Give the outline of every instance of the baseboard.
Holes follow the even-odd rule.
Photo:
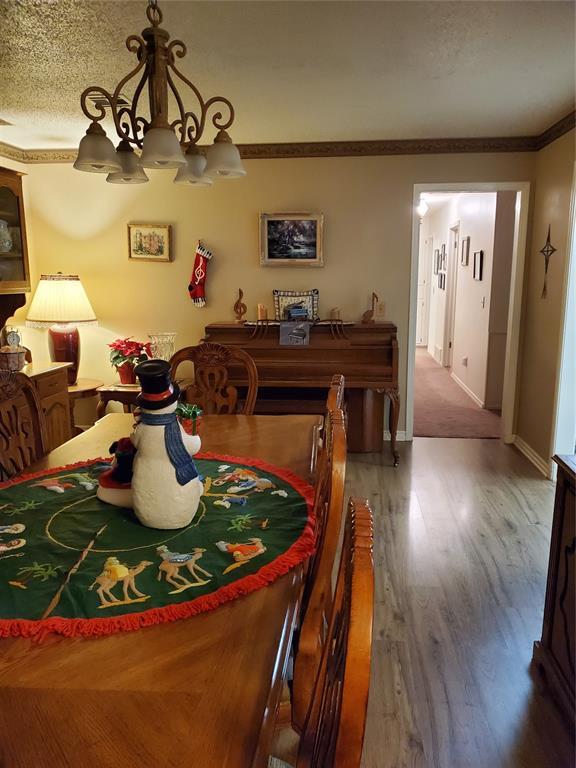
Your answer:
[[[407,441],[406,434],[407,433],[403,430],[401,431],[397,431],[397,435],[396,438],[397,442],[402,442]],[[389,441],[391,437],[389,430],[385,430],[384,433],[384,439],[385,441]]]
[[[513,435],[513,443],[524,456],[548,479],[551,479],[552,473],[551,463],[542,458],[539,454],[518,435]]]
[[[451,377],[471,398],[479,407],[484,408],[485,406],[484,402],[463,382],[452,372]]]

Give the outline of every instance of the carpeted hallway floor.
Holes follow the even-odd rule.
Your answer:
[[[416,354],[414,398],[414,436],[427,437],[496,438],[500,437],[500,416],[495,412],[480,408],[450,376],[450,371],[437,363],[428,353],[425,348],[417,348]]]

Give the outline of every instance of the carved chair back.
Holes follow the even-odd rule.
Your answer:
[[[327,412],[325,421],[323,449],[320,458],[314,505],[316,524],[316,551],[310,561],[301,603],[301,624],[294,664],[294,676],[292,692],[292,721],[296,730],[301,731],[309,708],[314,682],[318,668],[322,633],[333,608],[333,581],[332,577],[342,526],[344,499],[346,460],[346,435],[342,410]]]
[[[334,374],[332,378],[330,387],[328,392],[326,409],[327,411],[339,410],[343,410],[345,383],[345,377],[341,374]]]
[[[314,428],[310,473],[311,481],[317,483],[319,477],[318,472],[322,462],[324,447],[326,440],[325,433],[327,428],[326,423],[327,417],[329,413],[336,410],[340,410],[344,412],[344,400],[345,380],[343,374],[334,374],[332,378],[327,397],[325,414],[324,415],[324,423]],[[344,413],[344,423],[346,427],[346,414]]]
[[[363,745],[370,678],[374,588],[372,515],[367,500],[350,499],[346,518],[344,535],[333,606],[324,635],[311,704],[300,741],[297,768],[359,768]]]
[[[35,388],[29,378],[21,373],[0,371],[0,481],[6,480],[21,472],[47,452],[47,441],[45,419]]]
[[[232,414],[238,412],[238,389],[229,383],[231,367],[244,366],[248,383],[244,407],[242,413],[246,415],[253,414],[258,388],[258,375],[255,363],[251,356],[241,349],[209,342],[181,349],[174,354],[170,361],[172,379],[177,381],[183,392],[184,399],[190,403],[198,403],[205,414]],[[178,379],[177,372],[178,366],[187,361],[194,363],[194,377],[190,379]]]

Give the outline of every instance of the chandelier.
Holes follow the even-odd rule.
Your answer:
[[[80,144],[74,168],[92,173],[107,173],[107,182],[123,184],[145,183],[149,180],[144,169],[178,169],[174,181],[203,187],[210,186],[215,178],[232,178],[246,175],[239,152],[227,132],[234,119],[234,109],[229,100],[216,95],[205,101],[196,86],[177,69],[176,59],[186,56],[186,46],[180,39],[169,42],[170,34],[160,26],[163,17],[156,0],[149,0],[146,14],[151,26],[143,30],[141,36],[131,34],[126,41],[127,49],[136,55],[138,63],[118,84],[112,93],[99,86],[90,86],[81,95],[81,108],[91,122]],[[109,108],[119,140],[116,150],[101,124]],[[208,121],[218,132],[204,155],[197,146],[204,133]],[[195,99],[195,111],[187,109],[176,83],[186,85]],[[138,113],[140,100],[147,89],[150,119]],[[129,82],[139,78],[130,104],[122,94]],[[169,98],[176,104],[175,120],[169,121]],[[139,156],[134,151],[134,147],[142,150]]]

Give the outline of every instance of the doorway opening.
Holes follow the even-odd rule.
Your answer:
[[[408,369],[407,436],[501,438],[506,442],[513,442],[513,426],[519,339],[519,325],[527,223],[529,183],[491,184],[433,185],[415,185],[411,301]]]

